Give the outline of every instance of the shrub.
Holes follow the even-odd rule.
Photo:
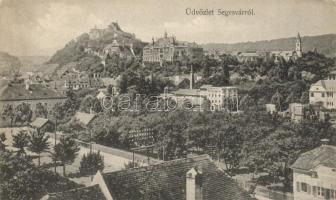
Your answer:
[[[98,153],[95,152],[84,154],[80,163],[80,165],[79,170],[81,175],[91,175],[95,174],[98,170],[102,171],[104,168],[104,159],[102,155],[100,155],[100,151],[96,152]]]

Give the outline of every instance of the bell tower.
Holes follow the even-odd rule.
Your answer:
[[[300,34],[299,32],[296,39],[296,46],[295,50],[297,54],[298,57],[302,57],[302,44]]]

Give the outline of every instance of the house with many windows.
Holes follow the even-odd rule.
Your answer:
[[[307,152],[303,153],[295,162],[291,167],[293,170],[293,184],[294,200],[317,200],[326,199],[331,200],[336,199],[336,146],[327,145],[323,145],[319,147]]]
[[[336,109],[336,71],[334,71],[330,73],[326,79],[327,80],[320,80],[317,82],[311,85],[309,92],[309,100],[310,104],[321,104],[324,108],[329,109]]]

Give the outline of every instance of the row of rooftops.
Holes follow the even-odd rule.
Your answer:
[[[119,200],[152,199],[159,200],[163,199],[168,200],[182,200],[187,199],[187,195],[188,189],[186,185],[189,177],[194,175],[188,174],[193,172],[201,175],[201,186],[203,200],[245,200],[252,199],[247,193],[240,188],[236,182],[225,174],[212,160],[209,156],[205,155],[191,157],[169,161],[154,165],[128,169],[124,170],[106,173],[101,173],[98,171],[91,186],[71,190],[62,192],[49,194],[42,198],[42,200],[63,200],[82,199],[103,200],[108,199]],[[293,170],[312,172],[320,165],[331,168],[336,168],[336,147],[329,145],[323,145],[314,149],[301,154],[291,167]]]

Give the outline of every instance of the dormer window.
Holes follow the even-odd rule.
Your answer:
[[[311,177],[314,178],[318,178],[318,176],[317,172],[313,171],[312,173],[311,171]]]

